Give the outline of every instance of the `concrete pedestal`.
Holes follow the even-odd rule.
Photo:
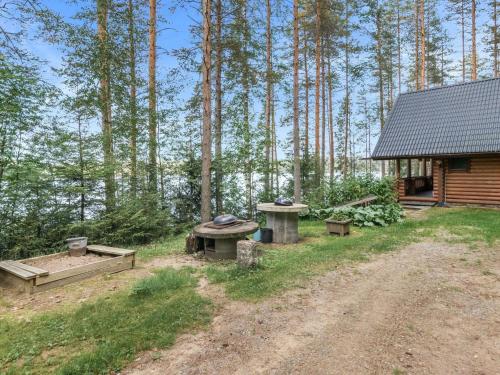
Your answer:
[[[244,222],[239,225],[231,226],[226,228],[216,229],[208,227],[207,225],[212,223],[201,224],[194,228],[193,232],[194,236],[203,240],[203,249],[206,257],[212,259],[218,260],[227,259],[236,259],[237,255],[237,242],[246,238],[246,236],[255,232],[258,228],[258,224],[254,222]]]
[[[266,203],[257,205],[257,209],[265,213],[266,215],[266,227],[273,230],[273,243],[297,243],[299,238],[298,229],[298,217],[299,213],[307,209],[308,205],[299,204],[295,204],[292,206],[278,206],[273,203]]]

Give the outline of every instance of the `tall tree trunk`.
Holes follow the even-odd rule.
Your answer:
[[[420,91],[420,81],[419,77],[420,73],[420,44],[419,35],[420,31],[419,22],[420,17],[419,4],[419,0],[415,0],[415,77],[416,91]]]
[[[322,109],[321,120],[321,165],[320,163],[321,171],[321,180],[324,180],[325,175],[326,153],[326,91],[326,76],[325,67],[324,38],[322,42],[321,53],[321,91],[322,89],[321,98],[321,105]]]
[[[111,115],[111,102],[110,75],[109,46],[107,25],[108,15],[108,0],[97,0],[98,30],[98,34],[100,59],[100,65],[99,69],[100,79],[99,100],[102,120],[103,142],[104,163],[105,175],[105,203],[106,211],[109,212],[113,210],[115,206],[115,191],[116,193],[114,170],[113,141]]]
[[[498,27],[497,22],[498,12],[497,8],[498,6],[498,2],[497,0],[493,0],[493,67],[494,77],[499,77],[500,75],[499,58],[499,49],[498,45],[500,41]]]
[[[401,58],[401,4],[400,0],[398,0],[397,7],[397,40],[398,58],[397,56],[398,62],[398,95],[401,94],[402,73]]]
[[[211,188],[210,184],[211,154],[211,0],[203,0],[202,4],[203,22],[203,35],[202,48],[203,52],[202,71],[203,119],[202,148],[202,174],[201,197],[201,223],[210,221],[211,215]]]
[[[377,39],[376,43],[377,65],[378,76],[379,96],[379,112],[380,126],[381,132],[384,127],[385,122],[384,105],[384,86],[383,75],[382,40],[382,26],[381,11],[380,7],[377,7],[376,20],[376,31]],[[381,166],[381,171],[382,177],[386,175],[385,167],[385,163],[386,162],[382,161]],[[418,76],[418,71],[416,73]]]
[[[156,102],[156,0],[150,0],[149,3],[150,12],[149,17],[149,70],[148,77],[149,81],[148,86],[148,106],[149,128],[148,150],[149,152],[148,174],[149,178],[149,192],[156,195],[157,189],[157,125]],[[154,202],[156,198],[152,197],[152,202]]]
[[[334,177],[334,143],[333,110],[333,87],[332,82],[331,59],[331,54],[329,51],[328,58],[328,66],[327,64],[328,72],[328,104],[329,114],[328,118],[329,136],[329,177],[330,185],[334,184],[333,183]]]
[[[271,4],[270,0],[266,0],[266,93],[265,116],[265,162],[266,164],[264,170],[264,194],[266,198],[269,197],[270,182],[269,180],[270,152],[271,110],[272,73],[272,61],[271,54],[272,50],[271,17]]]
[[[253,218],[253,203],[252,180],[252,168],[250,132],[250,115],[249,111],[250,91],[250,68],[248,58],[249,32],[249,27],[247,17],[247,0],[243,0],[241,6],[241,17],[243,34],[242,43],[242,75],[243,109],[244,137],[246,156],[244,171],[245,178],[246,192],[247,218]]]
[[[307,44],[307,37],[304,31],[304,47],[303,51],[304,57],[304,73],[305,95],[305,102],[304,125],[304,133],[305,131],[304,140],[304,157],[306,164],[307,171],[309,172],[308,167],[309,169],[309,85],[308,62],[308,57],[307,53],[308,49]]]
[[[472,22],[471,29],[472,27],[471,34],[472,47],[471,66],[471,79],[476,81],[477,77],[477,57],[476,34],[476,0],[471,0],[471,16],[472,20],[470,21]]]
[[[348,142],[350,135],[349,113],[350,109],[349,88],[349,0],[345,0],[345,12],[346,10],[345,20],[346,24],[345,29],[344,55],[345,61],[345,106],[344,110],[345,114],[344,123],[344,156],[342,173],[344,178],[348,177],[347,176],[348,170]]]
[[[215,188],[216,212],[219,216],[223,211],[222,186],[222,114],[222,0],[216,0],[216,21],[215,40],[216,44],[215,81],[215,151]]]
[[[80,190],[81,188],[80,195],[80,222],[84,222],[85,218],[85,206],[86,202],[85,189],[85,168],[83,148],[83,140],[82,131],[81,116],[79,113],[77,118],[78,128],[78,148],[79,168],[80,176],[79,174],[80,184]]]
[[[462,0],[461,3],[461,36],[462,56],[462,81],[465,82],[466,78],[466,71],[465,50],[465,6],[464,1],[466,0]]]
[[[321,76],[320,72],[321,56],[321,21],[320,17],[321,13],[321,5],[320,0],[316,0],[316,33],[315,37],[316,41],[315,51],[316,63],[315,92],[315,163],[314,161],[315,169],[315,181],[318,185],[320,181],[320,88]]]
[[[137,124],[137,90],[136,67],[135,33],[134,21],[133,2],[132,0],[128,0],[128,24],[129,46],[129,50],[130,86],[130,165],[130,186],[131,196],[135,199],[137,192],[137,137],[138,133]]]
[[[425,16],[424,0],[420,0],[420,37],[421,51],[420,56],[421,54],[420,74],[421,88],[424,89],[426,88],[426,55],[425,48],[426,50],[425,35],[426,31],[425,30]]]
[[[274,90],[272,93],[272,100],[271,121],[273,144],[273,156],[275,163],[275,176],[276,190],[276,194],[278,195],[280,194],[279,175],[279,162],[277,154],[277,137],[276,130],[275,113],[275,109]]]
[[[294,17],[293,26],[294,52],[293,63],[294,67],[293,78],[294,81],[293,86],[293,107],[294,117],[293,121],[294,165],[294,196],[295,202],[300,203],[301,199],[301,173],[300,169],[301,165],[300,150],[299,116],[299,40],[299,29],[298,0],[294,0],[293,5],[293,19]]]

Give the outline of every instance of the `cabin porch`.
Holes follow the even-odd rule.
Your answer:
[[[400,159],[396,160],[396,174],[398,186],[397,187],[399,201],[428,202],[438,202],[437,195],[435,192],[434,163],[432,159],[428,158],[422,158],[418,159]]]

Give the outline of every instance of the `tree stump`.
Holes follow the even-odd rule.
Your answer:
[[[197,252],[197,237],[192,233],[191,233],[187,235],[186,240],[186,245],[185,250],[187,254],[193,254]]]
[[[237,242],[237,262],[239,266],[246,268],[252,267],[257,265],[258,259],[257,242],[252,240],[242,240]]]

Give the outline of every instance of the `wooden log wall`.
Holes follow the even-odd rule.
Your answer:
[[[448,162],[445,160],[445,168],[446,172],[445,181],[445,201],[451,203],[457,203],[489,205],[500,205],[500,156],[479,156],[470,158],[470,167],[469,171],[450,171],[448,167]]]

